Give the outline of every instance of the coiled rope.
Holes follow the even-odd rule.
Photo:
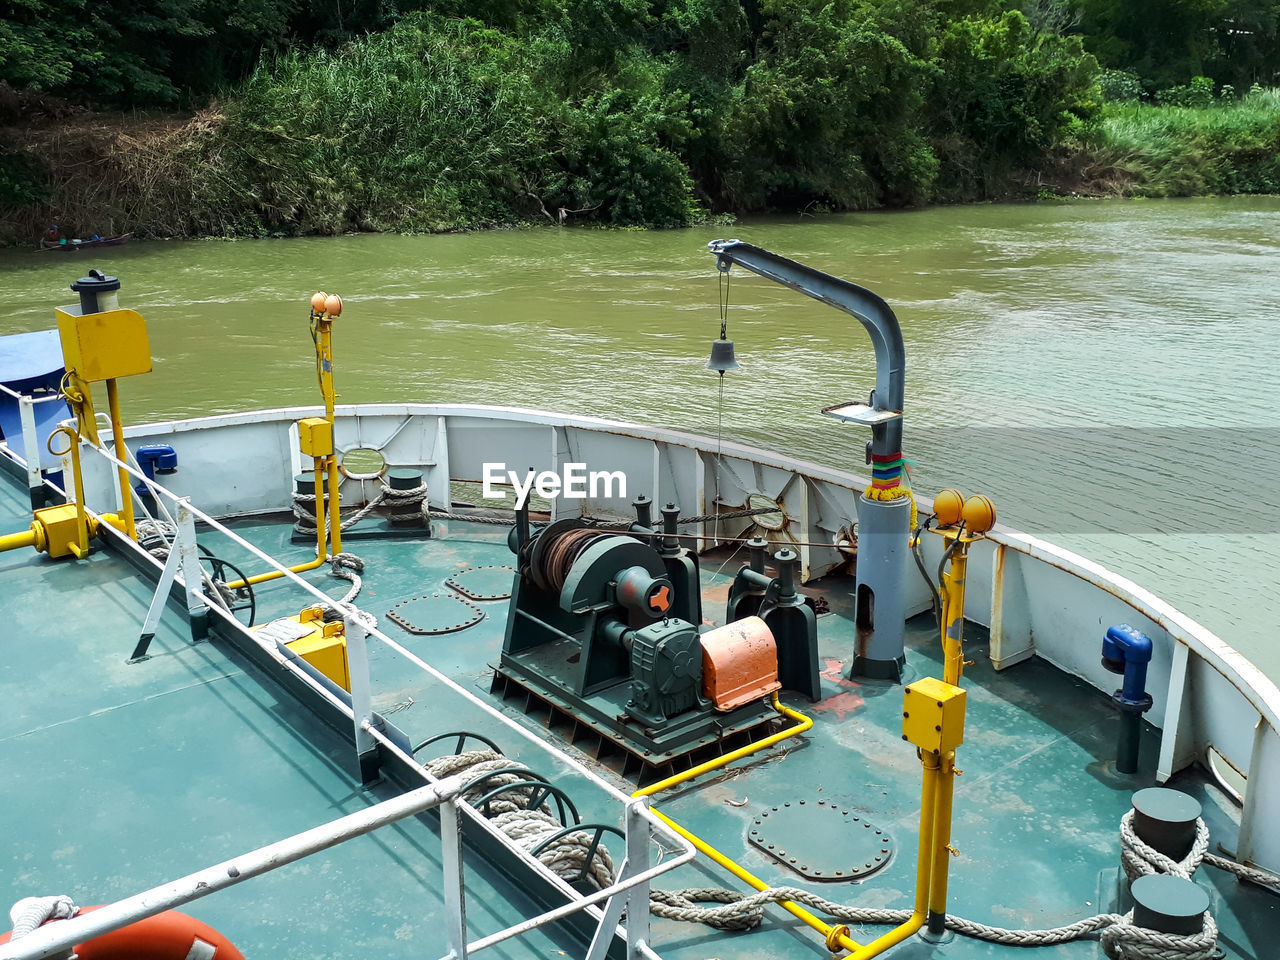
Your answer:
[[[562,829],[561,822],[552,815],[545,798],[538,807],[530,809],[528,805],[534,787],[516,788],[486,802],[483,814],[520,849],[529,852]],[[601,844],[594,843],[592,833],[583,831],[568,833],[549,844],[537,854],[537,859],[562,879],[573,880],[585,875],[598,889],[608,886],[614,880],[614,866],[608,850]],[[489,774],[512,766],[512,760],[493,750],[473,750],[425,761],[426,768],[435,776],[442,777],[465,772],[485,781],[482,788],[469,788],[463,791],[463,799],[472,802],[478,801],[482,791],[487,793],[498,787],[525,781],[527,777],[514,773]]]
[[[139,545],[162,564],[166,563],[171,551],[171,546],[177,535],[177,529],[175,525],[166,521],[151,519],[137,521],[136,528]],[[206,595],[212,598],[225,610],[230,612],[231,607],[241,599],[228,586],[226,582],[212,577],[200,563],[202,587]]]

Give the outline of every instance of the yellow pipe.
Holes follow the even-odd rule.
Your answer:
[[[317,530],[317,554],[315,559],[288,568],[291,573],[302,573],[317,569],[327,561],[326,522],[332,526],[334,555],[341,552],[341,522],[337,504],[338,471],[336,457],[313,457],[315,501],[315,519]],[[334,418],[334,398],[331,374],[332,367],[331,356],[330,320],[320,320],[320,341],[317,347],[321,373],[320,383],[325,402],[327,418],[332,426]],[[271,571],[226,584],[232,590],[281,578],[285,575],[282,571]],[[331,501],[327,521],[324,507],[326,467],[328,472]]]
[[[36,542],[36,534],[33,528],[26,531],[0,536],[0,552],[8,551],[25,547],[34,547]]]
[[[951,558],[949,568],[943,573],[943,600],[942,635],[941,639],[944,655],[944,681],[958,687],[963,669],[963,636],[965,585],[967,570],[967,553],[969,542],[961,530],[954,535],[960,540]]]
[[[929,908],[930,914],[944,917],[947,911],[947,902],[951,830],[952,824],[953,796],[955,769],[955,751],[949,751],[941,758],[938,776],[938,783],[934,827],[934,848]]]
[[[320,384],[325,406],[325,415],[330,425],[330,435],[333,436],[336,396],[333,383],[332,321],[326,317],[319,319],[319,362],[321,375]],[[323,459],[328,472],[330,539],[334,556],[341,552],[340,480],[336,455],[332,453]],[[319,497],[319,483],[316,490]]]
[[[923,770],[922,799],[915,902],[912,914],[905,922],[867,945],[854,948],[840,946],[853,951],[844,960],[867,960],[900,943],[917,932],[926,922],[930,890],[939,777],[939,762],[936,754],[925,751],[921,753]]]
[[[69,545],[71,552],[78,558],[83,559],[88,553],[89,526],[84,504],[85,500],[81,460],[79,450],[79,436],[76,431],[68,427],[60,427],[51,435],[47,445],[52,453],[52,436],[60,431],[68,437],[72,465],[77,516],[77,544]]]
[[[702,853],[740,879],[759,891],[769,889],[769,885],[697,836],[691,833],[660,811],[651,808],[651,812],[678,834],[690,842]],[[780,906],[827,938],[834,928],[794,902],[788,901],[778,901]],[[840,937],[840,948],[848,950],[857,949],[860,945],[846,937]]]
[[[811,718],[782,704],[776,692],[771,697],[771,705],[778,713],[797,721],[795,725],[734,751],[634,792],[633,797],[649,796],[678,785],[703,774],[722,767],[810,729],[814,723]],[[691,833],[660,811],[651,808],[654,814],[706,856],[757,890],[769,889],[769,885],[699,837]],[[835,928],[792,901],[780,901],[779,905],[828,939]],[[841,949],[851,950],[859,948],[858,943],[842,935],[838,940]]]
[[[128,456],[123,433],[123,427],[116,380],[113,378],[106,381],[109,411],[117,459],[123,463],[127,461]],[[132,539],[137,540],[137,534],[132,499],[132,491],[129,474],[124,466],[117,467],[121,494],[122,515],[126,534]]]
[[[632,794],[633,797],[649,796],[685,782],[703,774],[725,766],[743,757],[750,755],[784,740],[809,730],[813,724],[813,719],[781,704],[775,691],[771,699],[771,705],[778,713],[798,721],[797,724],[746,746],[639,790]]]
[[[930,906],[933,877],[938,859],[948,857],[951,804],[951,790],[943,790],[942,762],[934,753],[922,752],[922,795],[915,903],[911,917],[896,928],[868,944],[862,945],[848,937],[845,927],[828,924],[793,901],[780,901],[779,905],[823,936],[829,949],[851,951],[845,960],[869,960],[911,936],[925,924]],[[811,728],[812,719],[783,705],[774,692],[770,703],[779,713],[799,721],[795,726],[633,793],[633,797],[650,796],[758,751]],[[655,815],[707,857],[758,891],[769,889],[769,885],[736,862],[658,810],[651,809]],[[945,761],[949,769],[953,768],[954,752]],[[937,831],[945,815],[944,836]],[[945,904],[945,880],[942,895]]]

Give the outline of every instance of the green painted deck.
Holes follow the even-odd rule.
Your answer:
[[[126,562],[104,551],[83,562],[51,561],[26,550],[0,555],[0,609],[6,622],[0,678],[0,749],[6,829],[0,832],[0,898],[66,892],[85,904],[114,900],[384,799],[387,789],[361,790],[348,744],[219,641],[192,645],[183,617],[169,608],[147,662],[126,665],[153,587]],[[1119,822],[1133,791],[1152,783],[1157,738],[1147,727],[1139,775],[1119,776],[1113,769],[1116,717],[1106,696],[1036,659],[997,674],[989,665],[980,628],[969,627],[967,740],[959,752],[950,909],[968,918],[1011,927],[1051,927],[1113,908]],[[832,613],[819,618],[825,698],[816,705],[790,695],[784,701],[816,719],[812,732],[654,799],[655,806],[772,884],[808,886],[829,899],[865,906],[906,907],[912,896],[920,788],[920,763],[900,737],[901,687],[841,679],[853,647],[848,581],[813,584],[830,600]],[[436,957],[444,954],[439,839],[428,821],[409,820],[193,904],[187,910],[226,933],[250,957]],[[397,602],[446,589],[443,581],[463,569],[512,562],[504,528],[452,522],[429,541],[348,539],[343,546],[367,561],[361,604],[391,638],[484,698],[505,630],[506,601],[478,602],[486,618],[459,634],[412,636],[385,616]],[[621,822],[618,804],[583,778],[555,768],[540,749],[507,731],[389,646],[370,638],[374,707],[417,742],[438,733],[468,728],[495,738],[510,756],[560,781],[588,821]],[[763,810],[800,801],[837,803],[891,833],[897,850],[889,865],[860,883],[808,883],[745,841],[753,820]],[[668,960],[828,956],[820,938],[780,909],[769,909],[763,929],[741,935],[654,919],[653,946]],[[1196,877],[1212,890],[1226,958],[1271,958],[1280,924],[1280,899],[1206,867]],[[535,911],[521,893],[471,855],[467,861],[468,925],[474,939]],[[1092,958],[1101,954],[1092,940],[1028,951],[958,938],[937,946],[912,938],[888,955],[903,958]],[[1213,837],[1229,850],[1235,842],[1232,808],[1217,790],[1192,773],[1172,783],[1201,799]],[[257,519],[234,524],[240,534],[288,563],[308,559],[308,546],[290,544],[288,524]],[[536,933],[485,952],[496,957],[581,956],[583,947],[565,935]],[[909,679],[942,672],[931,616],[910,622]],[[259,587],[260,622],[295,612],[309,601],[293,584],[278,582]],[[737,557],[704,559],[706,616],[718,620]],[[660,879],[662,887],[742,886],[713,865],[701,860]],[[26,491],[0,487],[0,534],[25,527]],[[214,534],[201,540],[226,559],[259,569]],[[337,598],[348,586],[321,570],[307,577]],[[555,740],[537,718],[494,700],[512,718]],[[852,930],[864,942],[887,928]]]

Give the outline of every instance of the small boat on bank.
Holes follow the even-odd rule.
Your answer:
[[[43,249],[48,250],[72,251],[85,248],[111,246],[119,246],[129,241],[133,237],[132,232],[108,237],[101,237],[95,236],[88,239],[64,239],[53,241],[45,239],[41,240]]]

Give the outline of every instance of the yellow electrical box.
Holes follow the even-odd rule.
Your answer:
[[[923,678],[904,688],[903,739],[928,752],[943,753],[954,750],[963,742],[966,690],[934,678]]]
[[[303,454],[315,458],[331,456],[334,451],[332,425],[326,418],[304,418],[297,422],[299,433],[300,449]]]
[[[350,683],[344,624],[341,620],[325,623],[323,611],[319,606],[303,609],[298,616],[287,618],[298,623],[302,627],[311,627],[310,632],[283,645],[345,690],[350,691]]]
[[[99,313],[78,315],[62,308],[55,308],[65,366],[83,380],[91,383],[151,372],[152,360],[145,321],[141,315],[130,309],[118,309]]]
[[[50,558],[58,558],[72,555],[71,545],[78,545],[77,508],[72,504],[41,508],[35,511],[33,527],[37,528],[36,548],[45,551]]]

